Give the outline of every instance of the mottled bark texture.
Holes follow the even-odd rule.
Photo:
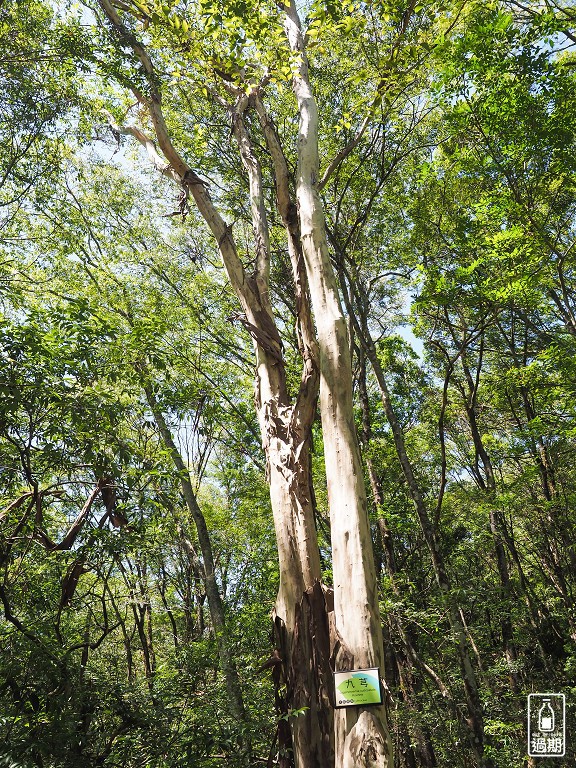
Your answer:
[[[341,308],[337,284],[328,249],[325,218],[319,194],[318,113],[316,100],[310,82],[305,43],[296,6],[293,0],[286,9],[285,29],[290,46],[300,63],[292,82],[299,109],[298,163],[296,189],[302,246],[317,331],[320,368],[320,403],[331,527],[332,561],[334,584],[334,619],[340,645],[336,658],[336,669],[377,667],[384,673],[384,658],[375,569],[362,466],[353,413],[351,356],[346,321]],[[335,712],[335,757],[337,766],[387,766],[392,764],[391,743],[387,726],[385,709],[383,705],[366,709],[359,707],[340,709]],[[343,667],[344,653],[349,663]]]

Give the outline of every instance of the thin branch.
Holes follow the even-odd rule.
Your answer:
[[[318,184],[318,191],[321,192],[331,176],[334,172],[359,144],[365,132],[373,117],[372,109],[370,110],[364,119],[353,139],[344,147],[337,154],[329,164]]]

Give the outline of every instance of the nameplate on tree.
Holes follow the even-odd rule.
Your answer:
[[[335,684],[335,699],[337,708],[356,706],[376,705],[382,703],[379,668],[334,672]]]

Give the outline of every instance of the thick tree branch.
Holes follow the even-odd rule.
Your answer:
[[[132,135],[145,149],[149,159],[156,170],[178,184],[182,185],[182,178],[165,159],[161,156],[152,140],[140,129],[135,126],[122,126],[118,124],[112,115],[108,110],[103,110],[103,114],[107,117],[108,123],[112,131],[116,135]]]
[[[162,173],[170,177],[192,195],[199,211],[216,239],[228,277],[237,295],[250,322],[258,327],[262,322],[258,316],[263,312],[255,283],[247,277],[242,263],[238,255],[232,233],[232,227],[226,223],[215,206],[203,182],[175,148],[168,131],[161,106],[161,93],[156,72],[152,60],[145,47],[122,22],[109,0],[98,0],[117,36],[126,44],[130,46],[141,63],[147,76],[150,90],[150,94],[148,98],[136,92],[137,97],[147,108],[151,117],[158,144],[169,165],[163,162],[152,141],[140,129],[130,128],[121,128],[115,124],[113,129],[120,132],[126,131],[135,137],[146,149],[154,165]],[[268,321],[266,330],[271,336],[271,343],[280,350],[280,340],[276,329]]]
[[[43,651],[50,660],[57,665],[60,666],[60,660],[50,652],[39,638],[25,627],[25,626],[12,612],[7,594],[4,586],[0,583],[0,601],[2,605],[5,619],[9,622],[25,636],[31,641],[42,648]]]
[[[319,382],[318,348],[312,315],[305,265],[303,256],[297,207],[290,193],[290,176],[287,163],[276,128],[271,120],[258,93],[255,98],[256,109],[273,165],[277,205],[287,236],[295,295],[299,348],[304,362],[299,393],[294,411],[294,418],[299,420],[305,430],[310,427],[315,414]]]
[[[0,513],[0,523],[7,517],[10,512],[20,507],[26,499],[29,499],[34,496],[34,492],[30,491],[25,493],[18,498],[10,504],[9,504],[7,508]]]

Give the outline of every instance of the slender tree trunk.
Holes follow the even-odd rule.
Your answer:
[[[166,572],[163,565],[161,566],[158,575],[158,587],[164,609],[169,619],[171,625],[174,647],[175,651],[178,651],[180,645],[177,626],[173,610],[171,609],[166,596]]]
[[[134,664],[131,643],[131,639],[126,626],[125,617],[121,614],[114,595],[109,585],[107,579],[105,582],[105,591],[108,595],[118,624],[122,632],[123,642],[126,654],[127,678],[130,683],[134,678]]]
[[[433,746],[429,732],[418,724],[418,709],[413,699],[421,689],[415,673],[416,669],[415,659],[419,657],[416,650],[416,638],[403,624],[398,615],[390,614],[388,618],[389,633],[391,638],[389,654],[393,659],[397,670],[399,687],[406,707],[412,714],[410,728],[400,727],[403,754],[399,759],[400,766],[428,768],[434,768],[437,764]],[[366,378],[366,360],[364,350],[360,346],[356,351],[359,365],[358,382],[359,397],[362,411],[362,443],[366,450],[366,461],[384,554],[386,572],[393,592],[398,599],[403,599],[397,581],[396,560],[391,532],[382,513],[383,496],[381,484],[369,455],[369,446],[372,434],[370,409]],[[396,649],[394,642],[399,643],[401,650]],[[448,690],[444,686],[443,695]]]
[[[516,694],[519,690],[519,680],[515,667],[517,660],[517,655],[513,637],[513,627],[510,609],[512,598],[512,593],[508,563],[501,534],[501,525],[499,521],[500,514],[495,510],[491,510],[489,515],[491,532],[494,540],[496,560],[500,578],[501,592],[501,604],[504,611],[500,619],[501,634],[505,657],[510,671],[509,675],[511,691]]]
[[[141,594],[137,594],[136,590],[134,574],[131,564],[128,562],[129,572],[120,557],[116,555],[116,561],[130,594],[130,600],[134,621],[140,642],[144,664],[145,674],[153,702],[154,700],[154,688],[155,660],[152,639],[147,633],[146,610],[145,599]]]
[[[238,673],[229,645],[225,619],[224,607],[216,578],[212,545],[204,516],[197,501],[190,478],[189,471],[175,443],[170,430],[150,386],[145,383],[144,388],[148,402],[164,443],[170,454],[178,475],[183,496],[188,510],[195,524],[202,557],[202,574],[208,600],[208,605],[219,653],[220,667],[225,679],[231,714],[240,722],[246,721],[246,716]]]
[[[490,455],[484,445],[476,414],[477,410],[476,395],[479,377],[473,378],[463,354],[461,362],[468,385],[468,398],[463,394],[467,416],[477,457],[481,460],[484,471],[484,478],[478,477],[480,487],[491,501],[492,506],[489,513],[489,522],[493,540],[495,557],[500,580],[501,604],[502,613],[500,619],[500,625],[504,654],[510,670],[509,678],[512,692],[517,692],[519,687],[518,676],[514,669],[517,658],[513,637],[513,625],[511,615],[511,608],[513,597],[507,559],[502,538],[502,533],[504,525],[501,519],[501,513],[497,508],[495,496],[497,491],[495,474]]]

